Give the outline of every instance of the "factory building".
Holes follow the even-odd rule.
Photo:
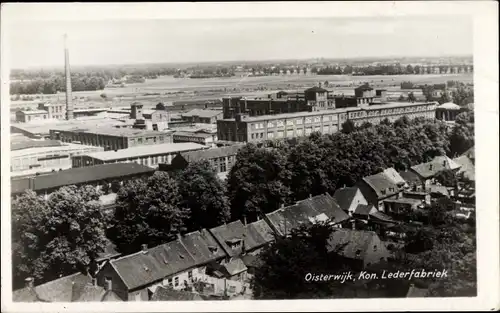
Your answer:
[[[114,150],[125,149],[137,146],[161,144],[171,142],[171,134],[166,132],[141,130],[126,128],[116,128],[103,126],[101,127],[78,127],[70,128],[54,126],[50,131],[50,138],[53,140],[60,140],[63,142],[75,143],[93,146],[97,146],[102,147],[106,150]]]
[[[68,143],[63,143],[59,141],[49,140],[44,140],[40,141],[29,141],[13,144],[11,148],[11,176],[17,176],[34,175],[38,173],[62,170],[71,168],[72,164],[71,159],[72,156],[80,155],[104,150],[104,148]]]
[[[218,139],[225,141],[248,142],[254,142],[266,140],[307,136],[313,132],[319,132],[325,134],[337,132],[345,121],[349,119],[357,126],[359,126],[366,121],[376,125],[386,118],[393,122],[403,116],[407,116],[411,118],[421,117],[430,119],[435,117],[436,103],[388,103],[386,104],[376,104],[359,107],[351,107],[309,112],[302,112],[257,116],[250,116],[247,114],[239,114],[234,118],[219,120],[217,123]]]
[[[150,146],[144,146],[134,147],[117,151],[107,151],[91,153],[84,155],[77,156],[72,158],[72,164],[74,168],[92,166],[101,164],[118,163],[135,163],[151,167],[158,167],[158,163],[163,163],[170,164],[173,157],[179,153],[200,150],[209,148],[206,146],[194,143],[171,143],[167,144],[158,144]]]

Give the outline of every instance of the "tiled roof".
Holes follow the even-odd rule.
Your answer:
[[[457,172],[459,173],[463,173],[464,177],[465,177],[473,181],[475,180],[475,168],[474,164],[471,160],[467,155],[463,155],[452,160],[461,166],[459,171]]]
[[[110,264],[119,275],[129,290],[137,288],[160,280],[166,277],[196,266],[196,261],[179,239],[171,242],[149,249],[145,252],[141,251],[134,254],[128,255],[121,258],[110,261]]]
[[[247,270],[247,268],[242,259],[238,257],[239,258],[233,258],[227,263],[225,263],[221,264],[221,270],[226,273],[223,273],[230,277],[238,274]]]
[[[26,287],[13,291],[13,302],[34,302],[38,301],[47,302],[71,302],[73,293],[73,284],[79,284],[84,285],[92,281],[90,277],[80,273],[76,273],[33,287]]]
[[[333,196],[336,201],[342,210],[347,211],[349,208],[356,194],[356,193],[359,189],[356,187],[346,187],[344,188],[340,188],[335,191],[334,196]]]
[[[315,220],[324,220],[331,219],[333,223],[339,223],[349,219],[349,216],[342,210],[331,196],[327,194],[323,194],[304,200],[298,202],[294,205],[271,212],[266,215],[270,222],[280,235],[287,235],[293,229],[300,227],[300,225],[315,222]]]
[[[411,167],[412,170],[425,179],[431,178],[438,173],[444,170],[452,170],[459,169],[461,166],[446,156],[437,156],[431,161],[426,163],[422,163]]]
[[[268,224],[264,220],[260,220],[249,224],[244,228],[246,228],[245,245],[245,249],[249,250],[253,250],[273,241],[274,239],[274,233]],[[251,240],[248,239],[251,238]]]
[[[247,245],[252,238],[251,237],[247,238],[244,236],[246,233],[245,227],[241,221],[237,220],[228,224],[226,224],[210,229],[210,231],[224,249],[228,255],[233,256],[237,255],[241,253],[241,249],[235,250],[231,249],[228,245],[228,241],[239,240],[245,240],[245,245]]]
[[[374,175],[368,176],[363,178],[363,181],[370,186],[372,190],[376,193],[378,198],[386,197],[397,193],[404,188],[402,186],[398,186],[397,182],[403,180],[402,178],[396,180],[396,179],[392,177],[387,174],[389,172],[383,171],[385,172],[378,173]]]
[[[208,160],[210,159],[236,155],[237,153],[244,145],[239,144],[235,145],[217,148],[213,148],[202,150],[186,152],[180,153],[180,154],[186,161],[190,162],[194,162],[202,160]]]
[[[159,286],[155,291],[150,301],[194,301],[205,300],[198,294],[186,291],[172,289],[161,286]]]
[[[415,172],[411,171],[400,171],[399,174],[408,184],[420,184],[421,182],[420,178],[419,177]]]
[[[182,117],[193,117],[210,118],[214,117],[223,113],[221,110],[215,110],[195,109],[191,110],[191,111],[184,113],[181,114]]]
[[[197,264],[202,264],[206,263],[225,257],[226,255],[224,251],[214,238],[210,235],[206,229],[202,229],[201,231],[197,231],[186,234],[182,236],[181,240],[184,246],[190,253],[194,259]]]
[[[11,143],[11,151],[13,151],[31,148],[46,147],[61,146],[63,145],[60,141],[56,140],[29,140],[15,143]]]
[[[89,183],[102,180],[109,179],[131,175],[151,173],[155,170],[146,166],[134,163],[112,163],[80,168],[73,168],[55,172],[30,178],[26,178],[11,180],[11,193],[13,194],[20,193],[27,189],[31,189],[35,191],[57,188],[69,185],[75,185]],[[30,179],[34,180],[33,181],[30,187]]]
[[[370,216],[382,221],[389,222],[395,222],[392,218],[384,213],[377,210],[370,212]]]
[[[449,198],[450,194],[447,187],[439,185],[430,185],[425,188],[431,193],[437,194],[438,193]]]
[[[376,208],[374,206],[370,204],[366,205],[362,204],[358,204],[354,212],[354,214],[365,215],[369,215],[372,210]]]
[[[328,240],[327,247],[329,252],[336,251],[343,256],[347,258],[354,259],[364,260],[369,247],[372,242],[377,235],[374,231],[364,231],[345,229],[339,229],[333,231]]]
[[[100,286],[95,285],[91,283],[75,283],[72,287],[72,297],[71,302],[91,302],[114,301],[122,301],[113,291],[109,290],[109,291],[104,288]]]

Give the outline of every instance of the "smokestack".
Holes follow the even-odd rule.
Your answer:
[[[67,34],[65,34],[64,36],[64,40],[65,62],[65,70],[66,92],[66,120],[70,120],[74,118],[73,113],[72,92],[71,83],[71,74],[69,60],[69,51],[67,45]]]

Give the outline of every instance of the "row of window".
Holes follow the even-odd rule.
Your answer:
[[[286,133],[286,137],[289,138],[298,137],[306,135],[306,136],[310,135],[313,131],[316,132],[328,133],[338,131],[336,126],[329,127],[331,126],[323,126],[323,128],[317,126],[315,127],[308,127],[304,129],[291,130],[287,130],[286,132],[282,131],[272,132],[267,132],[267,139],[275,139],[284,138]],[[259,133],[251,133],[251,139],[264,139],[264,131]]]
[[[333,121],[337,121],[337,116],[335,115],[332,116],[328,115],[327,116],[323,116],[323,120],[320,116],[313,117],[299,118],[294,120],[290,119],[286,120],[286,125],[289,126],[298,125],[302,125],[304,120],[305,124],[312,123],[318,123],[322,121],[324,122]],[[267,122],[267,127],[270,128],[277,127],[281,127],[285,126],[285,121],[283,120],[279,120],[275,121],[271,121]],[[264,129],[265,123],[253,123],[255,124],[251,124],[251,128],[254,129]]]

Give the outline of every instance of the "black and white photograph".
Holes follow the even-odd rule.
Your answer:
[[[322,300],[330,300],[322,309],[330,310],[342,301],[355,300],[336,309],[348,311],[359,307],[374,311],[372,299],[400,302],[399,310],[411,311],[413,301],[449,300],[425,308],[465,309],[466,301],[489,310],[499,309],[498,216],[498,33],[498,20],[498,4],[494,2],[393,2],[333,2],[217,3],[2,4],[2,312],[47,310],[44,306],[61,304],[61,313],[73,308],[98,310],[148,310],[150,304],[163,311],[182,311],[188,304],[191,311],[230,310],[264,310],[267,302],[277,309],[288,300],[314,300],[287,303],[290,309],[311,310]]]

